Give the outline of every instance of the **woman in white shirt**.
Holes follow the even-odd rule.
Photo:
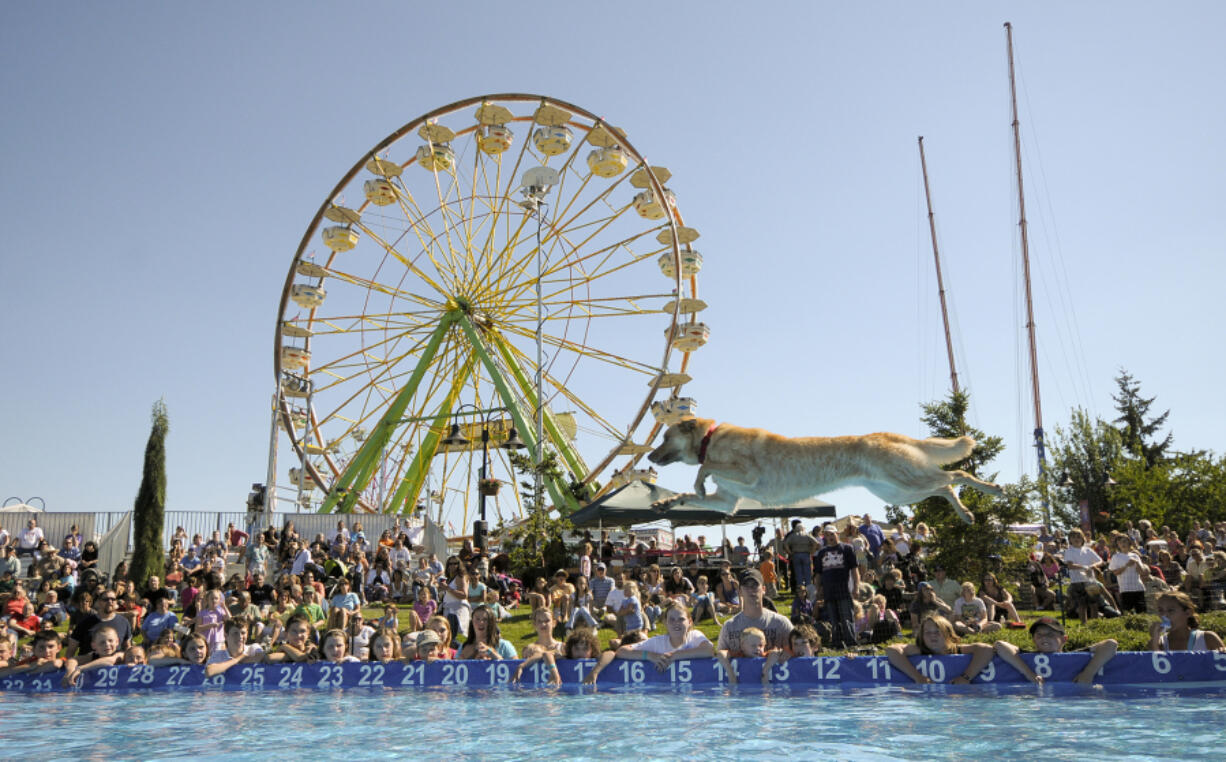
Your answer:
[[[664,609],[663,620],[665,624],[666,634],[655,636],[633,644],[621,646],[616,653],[616,659],[643,659],[652,661],[660,672],[666,670],[672,662],[685,659],[708,658],[714,656],[714,646],[704,633],[694,628],[685,607],[675,602],[669,602]]]
[[[469,592],[470,582],[468,573],[465,567],[457,556],[448,557],[444,573],[448,577],[443,587],[443,609],[445,616],[452,620],[454,632],[467,632],[472,610],[469,600]]]
[[[1125,612],[1146,613],[1145,592],[1145,585],[1139,576],[1144,567],[1140,554],[1136,553],[1133,540],[1128,535],[1118,535],[1115,541],[1115,550],[1110,559],[1108,568],[1116,577],[1120,591],[1119,600],[1121,611]]]
[[[1076,606],[1082,624],[1086,624],[1090,607],[1090,602],[1086,590],[1086,584],[1096,580],[1092,571],[1103,562],[1100,556],[1085,545],[1085,537],[1080,529],[1073,529],[1067,534],[1070,546],[1064,550],[1063,557],[1070,576],[1069,597],[1072,604]]]

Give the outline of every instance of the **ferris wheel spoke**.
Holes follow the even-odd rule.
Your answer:
[[[522,256],[508,264],[507,271],[524,271],[536,256],[538,248],[544,253],[545,242],[550,242],[550,252],[563,239],[565,232],[551,225],[551,234],[548,238],[542,237],[540,245],[528,247]],[[580,226],[575,229],[595,228],[584,240],[570,247],[571,253],[583,250],[582,246],[594,238],[615,222],[619,215],[614,215],[598,219]],[[561,261],[554,263],[542,255],[542,276],[548,272],[556,272],[569,265],[565,256]],[[652,231],[648,230],[591,253],[595,255],[603,251],[615,251],[618,246],[626,245]],[[514,299],[527,290],[534,287],[535,280],[525,279],[516,284]]]
[[[568,257],[547,270],[541,273],[542,285],[549,283],[568,283],[567,287],[560,290],[542,294],[542,300],[552,299],[578,286],[593,282],[598,279],[656,256],[663,249],[659,249],[643,254],[634,254],[629,245],[652,231],[645,231],[595,250],[584,253],[572,258]],[[566,270],[580,268],[584,276],[581,280],[551,279],[546,276],[559,274]],[[620,248],[631,254],[631,258],[612,268],[602,269]],[[513,301],[521,299],[524,293],[535,286],[535,279],[525,283],[515,284],[516,290],[508,295]],[[590,273],[581,266],[591,260],[597,260]],[[582,252],[582,242],[572,247],[572,252]]]
[[[614,266],[591,273],[585,273],[581,278],[570,281],[550,281],[554,283],[566,283],[563,288],[545,294],[543,298],[551,299],[585,286],[589,286],[602,278],[606,278],[647,259],[651,258],[651,255],[642,255],[633,259]]]
[[[611,437],[620,441],[623,436],[621,430],[602,416],[570,389],[564,381],[558,379],[547,373],[542,376],[543,382],[547,382],[555,389],[555,394],[549,396],[551,398],[560,394],[583,412],[593,421],[599,424]],[[533,367],[531,360],[517,347],[507,342],[507,349],[529,368]],[[544,403],[548,404],[549,400]]]
[[[323,325],[326,329],[322,329],[317,325],[311,325],[312,338],[317,339],[322,337],[375,334],[393,330],[397,331],[402,335],[406,335],[429,331],[431,325],[423,319],[405,320],[394,319],[401,317],[419,317],[408,313],[393,313],[386,316],[342,316],[338,317],[330,316],[316,319],[314,323]],[[428,317],[428,313],[420,313],[421,318]]]
[[[444,257],[450,265],[452,273],[462,272],[463,268],[455,259],[456,253],[462,250],[467,251],[467,246],[457,246],[452,239],[452,229],[459,227],[458,233],[463,233],[464,216],[462,212],[462,200],[459,195],[459,181],[458,168],[463,157],[457,155],[453,161],[451,171],[441,171],[436,168],[431,170],[438,202],[438,208],[442,217],[442,227],[446,244]],[[456,215],[451,206],[451,194],[456,193],[455,202],[461,204],[460,214]],[[444,183],[440,176],[446,177],[446,188],[444,191]]]
[[[365,278],[341,271],[333,270],[331,275],[337,280],[388,296],[414,303],[428,309],[441,310],[445,309],[445,301],[433,296],[408,291],[384,284],[371,278]]]
[[[351,360],[358,357],[371,357],[371,350],[387,345],[399,338],[401,334],[397,333],[374,342],[373,344],[366,344],[351,352],[339,356],[325,363],[311,368],[311,373],[325,372],[345,366],[345,360]],[[429,339],[429,335],[420,338],[416,347],[423,346]],[[386,362],[387,358],[378,358],[378,362]]]
[[[418,267],[405,255],[396,249],[393,245],[382,238],[369,227],[359,222],[355,224],[390,255],[400,262],[403,266],[441,294],[446,294],[447,291]],[[437,272],[443,272],[439,267],[428,247],[423,247],[424,252],[434,265]]]
[[[551,230],[565,230],[571,228],[582,216],[602,202],[606,204],[619,215],[623,211],[630,208],[630,204],[619,206],[608,204],[608,200],[611,195],[631,173],[627,172],[616,180],[608,184],[593,198],[586,202],[583,206],[568,217],[566,217],[574,203],[578,201],[578,194],[575,195],[565,208],[555,215],[555,219],[562,219],[562,222],[551,226]],[[586,186],[592,176],[590,174],[584,177],[582,186]],[[549,241],[549,235],[544,240]]]
[[[669,250],[667,246],[657,246],[644,254],[635,254],[630,246],[659,229],[654,228],[641,231],[633,235],[590,251],[586,249],[587,244],[608,225],[605,225],[578,242],[570,243],[565,230],[558,236],[569,243],[569,254],[550,267],[543,275],[550,275],[603,256],[600,260],[601,265],[620,249],[626,250],[633,258],[634,263]],[[610,223],[616,218],[607,218]]]
[[[648,302],[675,299],[675,294],[664,293],[601,297],[589,297],[541,302],[547,313],[542,319],[546,322],[576,320],[580,321],[600,317],[642,317],[646,314],[663,314],[658,306],[643,304]],[[514,313],[502,318],[508,322],[530,322],[535,326],[536,319],[535,315],[520,316],[525,310],[521,308]],[[580,315],[564,314],[562,310],[574,311],[579,309]]]
[[[659,374],[662,370],[655,365],[625,357],[611,352],[606,352],[575,342],[549,334],[543,334],[542,339],[544,343],[558,349],[569,351],[577,355],[601,361],[613,367],[617,367],[651,376]],[[507,332],[535,341],[535,333],[513,324],[506,325]]]
[[[404,218],[403,222],[408,224],[408,229],[404,230],[395,227],[400,233],[402,237],[411,231],[416,238],[422,250],[438,270],[438,264],[431,253],[432,243],[438,240],[429,222],[429,215],[422,210],[414,195],[401,176],[394,179],[397,188],[396,202],[402,213]]]

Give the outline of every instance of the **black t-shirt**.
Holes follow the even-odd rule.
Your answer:
[[[163,586],[155,590],[147,590],[142,593],[143,597],[148,600],[150,610],[155,609],[158,601],[162,599],[169,599],[173,601],[174,597],[168,588]]]
[[[694,594],[694,585],[684,575],[679,579],[674,579],[671,575],[664,580],[664,590],[667,595]]]
[[[95,614],[91,612],[72,630],[71,637],[79,644],[78,648],[83,649],[92,648],[92,641],[93,633],[98,626],[105,624],[115,629],[119,636],[119,649],[125,648],[132,638],[132,628],[128,619],[122,615],[116,614],[110,621],[104,622]]]
[[[851,595],[848,586],[851,571],[857,567],[855,553],[850,545],[842,543],[831,546],[824,546],[816,553],[816,568],[821,574],[824,596],[826,600],[850,599]]]
[[[903,604],[903,591],[898,585],[891,588],[882,587],[879,592],[885,597],[887,608],[898,612],[902,610]]]
[[[251,598],[252,603],[257,606],[271,605],[273,601],[275,591],[272,585],[266,583],[263,585],[258,585],[253,584],[248,588]]]

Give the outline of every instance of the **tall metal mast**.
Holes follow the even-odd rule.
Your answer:
[[[1018,117],[1011,22],[1003,24],[1006,29],[1014,148],[1018,195],[1019,223],[1024,278],[1028,341],[1034,414],[1035,419],[1034,442],[1038,461],[1039,477],[1042,483],[1046,468],[1045,448],[1037,358],[1027,228],[1020,142],[1020,123]],[[1045,490],[1043,502],[1045,517],[1049,518],[1049,508]]]
[[[952,344],[945,292],[942,275],[934,217],[931,200],[923,141],[923,136],[919,136],[918,140],[930,232],[935,263],[937,283],[949,366],[952,391],[956,394],[960,391]]]

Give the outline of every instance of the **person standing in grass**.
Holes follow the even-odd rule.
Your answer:
[[[1063,558],[1069,571],[1070,583],[1068,590],[1070,604],[1075,607],[1082,624],[1085,624],[1088,618],[1091,604],[1086,588],[1088,583],[1096,581],[1093,572],[1102,562],[1101,557],[1085,545],[1085,537],[1080,529],[1073,529],[1068,534],[1070,547],[1064,550]]]

